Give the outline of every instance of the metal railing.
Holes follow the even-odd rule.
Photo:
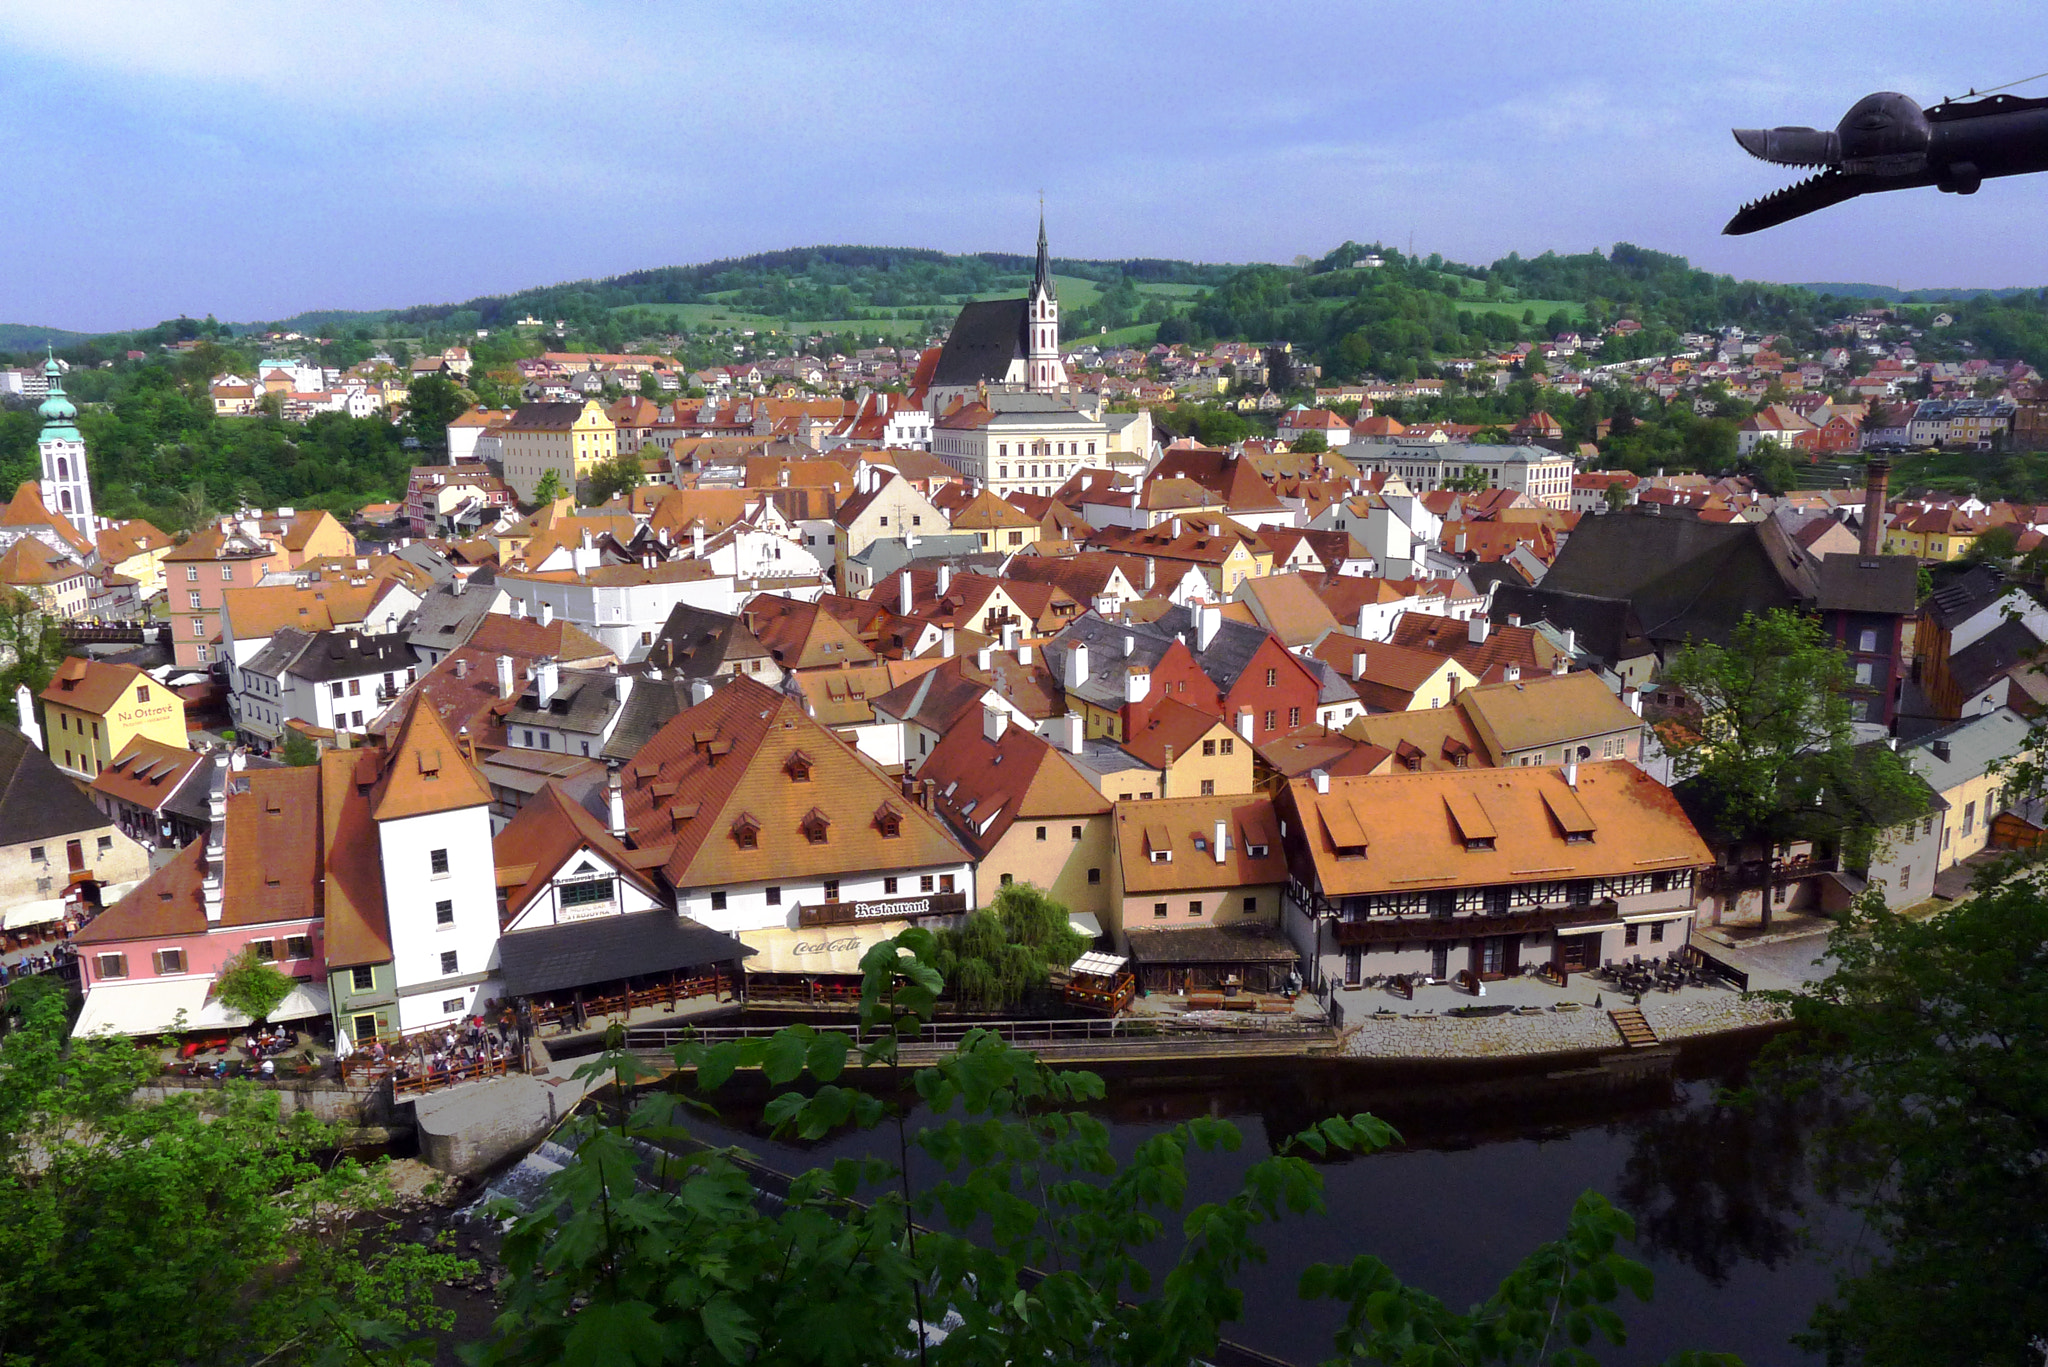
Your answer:
[[[1083,1058],[1104,1049],[1125,1047],[1178,1054],[1217,1054],[1296,1053],[1330,1033],[1322,1024],[1306,1030],[1296,1017],[1285,1022],[1249,1017],[1226,1028],[1180,1022],[1171,1017],[1137,1017],[935,1023],[899,1040],[899,1062],[926,1062],[956,1047],[971,1031],[990,1031],[1011,1045],[1039,1052]],[[737,1027],[637,1027],[626,1031],[626,1048],[638,1051],[664,1050],[689,1040],[708,1044],[769,1037],[782,1027],[745,1026]],[[820,1031],[846,1035],[857,1046],[883,1038],[883,1033],[848,1024],[815,1026]]]

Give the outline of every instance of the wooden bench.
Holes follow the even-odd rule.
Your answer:
[[[1220,991],[1189,991],[1186,995],[1188,1010],[1210,1010],[1227,1009],[1228,1001]]]

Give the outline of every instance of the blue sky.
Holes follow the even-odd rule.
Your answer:
[[[146,325],[181,312],[250,321],[310,309],[395,307],[788,246],[831,242],[1028,251],[1042,188],[1057,254],[1282,261],[1373,238],[1470,261],[1631,241],[1744,277],[1924,285],[2048,284],[2038,245],[2048,177],[1988,183],[1972,200],[1922,191],[1872,198],[1742,240],[1718,236],[1735,207],[1797,177],[1743,156],[1729,127],[1833,123],[1865,92],[1895,88],[1927,101],[2048,69],[2048,49],[1986,39],[2038,30],[2038,10],[2020,5],[1320,4],[619,4],[103,5],[0,0],[0,116],[17,134],[0,320],[93,330]]]

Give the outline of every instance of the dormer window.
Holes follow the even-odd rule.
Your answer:
[[[804,817],[800,827],[803,835],[811,844],[823,844],[828,842],[830,819],[820,808],[814,807]]]
[[[811,758],[800,749],[791,753],[785,763],[785,771],[793,782],[802,783],[810,783],[813,764]]]
[[[886,839],[895,839],[901,836],[902,812],[892,803],[884,803],[876,814],[876,824],[882,836]]]
[[[750,850],[758,848],[758,837],[761,824],[749,813],[742,812],[735,820],[731,829],[737,848]]]
[[[1465,847],[1468,852],[1494,851],[1495,847],[1495,837],[1468,838],[1465,843]]]

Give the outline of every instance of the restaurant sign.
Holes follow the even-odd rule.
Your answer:
[[[912,919],[930,916],[961,914],[966,910],[965,894],[955,892],[926,894],[909,898],[827,903],[799,906],[798,925],[804,927]]]

